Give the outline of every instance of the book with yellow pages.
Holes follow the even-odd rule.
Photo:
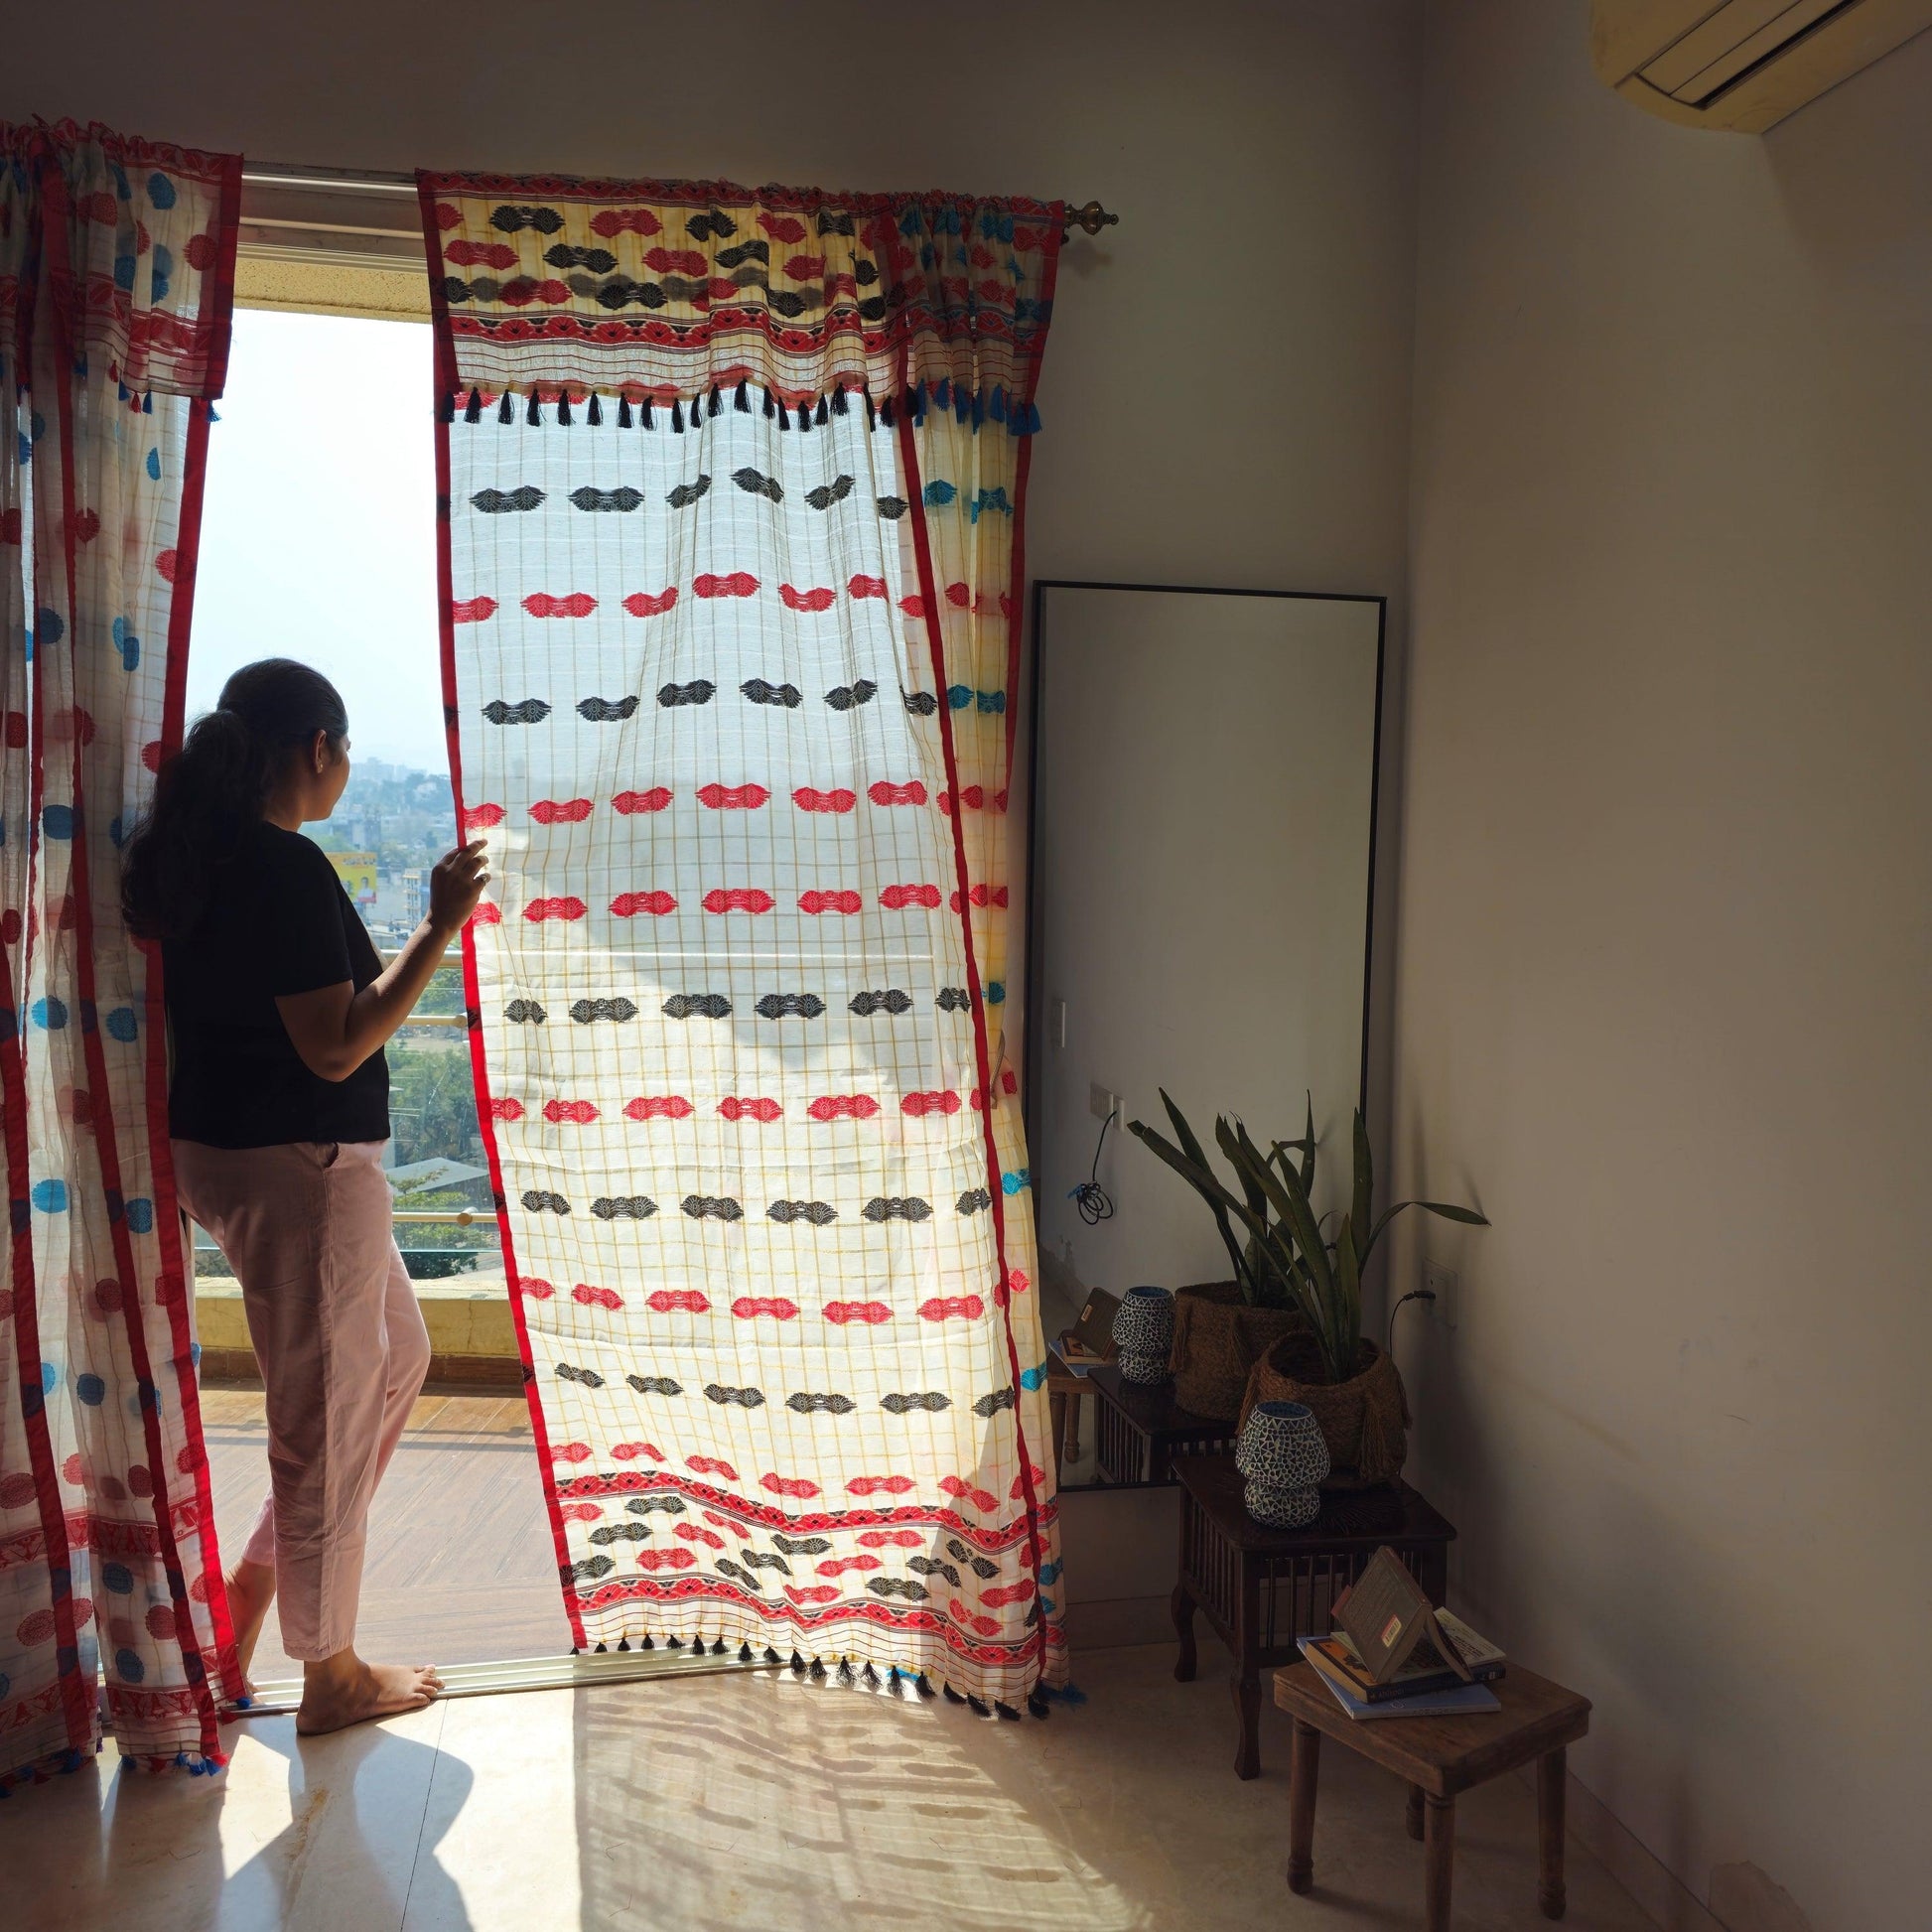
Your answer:
[[[1302,1638],[1297,1641],[1304,1657],[1351,1720],[1361,1722],[1408,1717],[1440,1717],[1492,1713],[1500,1709],[1500,1701],[1486,1684],[1454,1682],[1449,1688],[1373,1701],[1360,1697],[1336,1674],[1317,1649],[1315,1639]]]
[[[1326,1638],[1311,1640],[1321,1664],[1357,1697],[1367,1702],[1377,1702],[1449,1688],[1469,1680],[1458,1677],[1428,1637],[1423,1637],[1388,1682],[1376,1683],[1345,1633],[1338,1630]],[[1452,1645],[1475,1683],[1490,1682],[1506,1674],[1505,1653],[1447,1610],[1437,1610],[1434,1619],[1444,1638]]]

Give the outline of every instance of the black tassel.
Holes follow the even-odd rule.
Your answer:
[[[574,1656],[582,1654],[580,1647],[574,1644],[571,1648],[571,1654]]]
[[[533,390],[529,397],[526,415],[526,425],[532,427],[541,427],[542,421],[539,402],[536,394]]]
[[[616,1649],[620,1652],[627,1653],[630,1647],[628,1644],[627,1637],[621,1637]]]
[[[781,405],[776,410],[777,425],[780,432],[787,432],[792,428],[789,407]]]
[[[775,405],[773,395],[768,385],[763,391],[762,415],[769,420],[775,413]]]
[[[621,395],[619,400],[618,427],[626,430],[634,425],[628,397]]]
[[[790,1657],[789,1668],[796,1675],[803,1676],[806,1672],[807,1666],[799,1653],[795,1649]]]
[[[592,426],[602,426],[603,418],[599,396],[594,390],[589,396],[586,414],[586,422]]]
[[[608,1646],[606,1642],[600,1641],[595,1647],[596,1653],[601,1654],[606,1654],[608,1650]]]
[[[1050,1716],[1050,1706],[1043,1696],[1036,1690],[1029,1696],[1027,1708],[1031,1716],[1039,1720],[1047,1720]]]
[[[766,1646],[763,1653],[765,1662],[774,1665],[781,1664],[783,1660],[773,1648]]]
[[[942,1683],[943,1698],[949,1703],[957,1705],[967,1701],[948,1683]]]
[[[819,426],[824,426],[828,419],[828,405],[826,397],[821,393],[813,420]]]
[[[671,421],[673,431],[682,435],[684,428],[684,424],[680,401],[674,398],[671,408]]]
[[[464,412],[465,421],[473,425],[481,420],[483,406],[480,390],[473,387]]]
[[[871,1663],[867,1662],[862,1674],[864,1682],[868,1685],[877,1688],[880,1681]]]
[[[715,1656],[725,1655],[727,1650],[725,1641],[721,1638],[714,1641],[711,1652]]]
[[[647,431],[654,427],[652,407],[650,400],[646,397],[641,404],[641,427]]]
[[[841,1659],[837,1675],[838,1682],[844,1687],[851,1687],[855,1681],[854,1674],[849,1660]]]
[[[928,1679],[922,1671],[914,1680],[914,1689],[919,1699],[930,1700],[934,1698],[935,1694]]]
[[[983,1718],[992,1716],[991,1711],[985,1701],[977,1696],[969,1694],[966,1701],[970,1709],[978,1716]]]
[[[447,393],[439,396],[436,409],[437,419],[446,424],[454,421],[455,413],[454,395]]]
[[[741,1644],[738,1660],[742,1663],[751,1663],[753,1659],[753,1653],[748,1641]]]
[[[877,412],[870,396],[869,390],[863,392],[869,432],[876,431],[878,426]]]
[[[814,1658],[809,1667],[809,1674],[815,1680],[823,1680],[827,1675],[825,1667],[821,1660]]]
[[[848,414],[849,408],[846,389],[842,383],[832,392],[831,403],[832,413],[841,416]]]
[[[740,413],[750,413],[750,406],[747,380],[741,379],[736,389],[734,401],[734,409]]]
[[[1022,1713],[1018,1710],[1003,1702],[996,1702],[994,1708],[998,1718],[1004,1721],[1017,1723],[1022,1721]]]
[[[719,387],[715,382],[710,390],[707,412],[708,417],[715,418],[720,412],[721,404]]]
[[[812,422],[809,404],[800,404],[798,411],[797,425],[800,430],[810,430]]]
[[[561,391],[558,401],[556,420],[559,426],[570,426],[572,421],[568,391]]]
[[[511,394],[506,390],[500,398],[497,414],[498,422],[503,425],[510,425],[515,420]]]
[[[683,1639],[673,1636],[665,1639],[666,1649],[678,1649],[682,1647]]]
[[[655,1648],[654,1639],[647,1634],[641,1639],[639,1649],[649,1651]]]
[[[894,403],[892,398],[889,394],[881,403],[879,409],[879,418],[882,425],[890,431],[894,426]]]

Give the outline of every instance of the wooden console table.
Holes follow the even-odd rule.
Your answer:
[[[1329,1634],[1333,1599],[1383,1544],[1399,1556],[1436,1606],[1445,1602],[1448,1545],[1457,1532],[1417,1492],[1405,1485],[1324,1495],[1321,1514],[1304,1529],[1276,1530],[1253,1521],[1243,1505],[1245,1483],[1231,1453],[1176,1455],[1171,1465],[1182,1489],[1178,1575],[1172,1609],[1179,1643],[1175,1679],[1191,1682],[1196,1672],[1193,1612],[1199,1608],[1235,1658],[1231,1686],[1240,1725],[1234,1769],[1243,1780],[1259,1775],[1258,1725],[1261,1670],[1298,1660],[1297,1636]]]
[[[1537,1764],[1540,1909],[1547,1918],[1561,1919],[1567,1904],[1564,1870],[1566,1748],[1588,1731],[1589,1701],[1511,1662],[1504,1677],[1491,1686],[1502,1707],[1498,1712],[1358,1722],[1344,1713],[1311,1665],[1302,1662],[1275,1674],[1275,1702],[1295,1718],[1291,1766],[1289,1887],[1301,1894],[1312,1889],[1312,1840],[1320,1743],[1323,1736],[1394,1772],[1408,1783],[1408,1834],[1426,1844],[1425,1902],[1427,1932],[1449,1932],[1456,1794],[1534,1760]]]
[[[1172,1466],[1175,1453],[1233,1449],[1237,1426],[1232,1420],[1204,1418],[1175,1405],[1172,1380],[1149,1386],[1126,1382],[1116,1364],[1103,1364],[1091,1369],[1086,1379],[1096,1399],[1096,1462],[1101,1481],[1119,1484],[1171,1483],[1174,1479]]]

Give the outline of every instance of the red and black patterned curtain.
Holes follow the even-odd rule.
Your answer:
[[[452,768],[465,825],[489,831],[496,885],[464,942],[475,1066],[568,1613],[582,1646],[670,1643],[883,1673],[1015,1709],[1065,1678],[1056,1530],[1027,1160],[1006,1034],[1006,838],[1027,466],[1061,224],[1059,206],[935,194],[874,195],[424,175],[420,186],[436,307],[445,667]]]

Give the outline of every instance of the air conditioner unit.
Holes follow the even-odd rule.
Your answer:
[[[1653,114],[1682,124],[1746,133],[1761,132],[1932,25],[1932,0],[1592,0],[1591,63],[1598,76],[1619,94]]]

